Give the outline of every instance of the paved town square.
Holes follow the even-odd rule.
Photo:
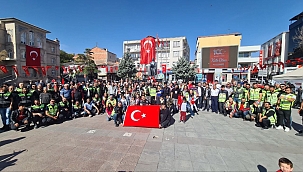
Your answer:
[[[174,125],[164,129],[135,128],[131,127],[117,127],[111,122],[106,121],[104,114],[90,118],[81,118],[65,122],[59,125],[54,125],[25,132],[11,131],[0,133],[0,171],[6,171],[274,171],[278,169],[278,158],[287,157],[293,162],[295,171],[303,171],[303,152],[302,145],[303,137],[295,136],[296,131],[292,130],[288,132],[273,129],[263,130],[254,126],[254,122],[243,121],[239,119],[231,119],[218,114],[200,111],[193,119],[189,119],[185,124],[175,121]],[[300,124],[300,118],[297,114],[297,110],[293,110],[293,126]],[[179,113],[173,117],[179,120]]]

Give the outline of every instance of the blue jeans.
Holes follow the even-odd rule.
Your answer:
[[[239,98],[233,98],[234,102],[239,103],[240,103],[239,100]]]
[[[107,115],[107,121],[111,121],[113,118],[113,116],[109,117]]]
[[[1,120],[2,118],[3,125],[9,125],[10,123],[10,116],[11,112],[10,108],[0,108]]]
[[[117,114],[115,114],[111,117],[114,121],[116,125],[118,120],[120,123],[121,124],[122,124],[124,120],[124,116],[126,115],[121,115],[123,116],[119,118]]]
[[[218,110],[218,96],[211,96],[211,106],[212,112],[216,112],[217,114]]]

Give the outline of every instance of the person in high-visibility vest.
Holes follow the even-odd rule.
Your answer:
[[[224,109],[224,116],[227,116],[228,115],[231,119],[233,116],[238,117],[239,117],[237,113],[236,114],[237,110],[237,104],[233,99],[232,97],[228,97],[230,98],[225,102]]]
[[[277,104],[277,110],[281,111],[278,114],[278,127],[275,129],[283,129],[283,125],[285,126],[284,131],[287,132],[290,130],[291,126],[290,127],[291,121],[290,122],[291,114],[291,110],[294,100],[295,102],[296,97],[295,95],[291,93],[291,89],[290,87],[286,87],[285,92],[280,95]]]
[[[271,125],[274,129],[277,119],[276,121],[277,117],[276,119],[276,113],[274,109],[272,108],[270,103],[268,102],[264,102],[264,107],[262,113],[259,114],[259,121],[255,121],[260,124],[260,126],[264,129],[268,129]]]
[[[248,96],[250,88],[250,84],[247,83],[245,87],[243,87],[243,94],[242,99],[243,97],[246,101],[247,103],[249,100],[249,94]]]
[[[255,82],[253,85],[253,89],[252,87],[249,91],[248,97],[249,101],[249,105],[253,104],[255,101],[259,101],[260,102],[262,98],[262,91],[259,87],[258,89],[258,86]]]
[[[225,90],[225,86],[223,85],[222,84],[221,89],[219,92],[218,96],[219,108],[219,112],[220,114],[224,114],[224,105],[225,103],[228,99],[228,92],[229,91]]]
[[[279,92],[275,92],[275,90],[274,86],[270,86],[269,90],[270,91],[266,93],[265,101],[270,103],[272,107],[276,107],[278,99]]]

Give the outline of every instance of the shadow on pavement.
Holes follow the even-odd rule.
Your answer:
[[[21,140],[27,137],[18,137],[20,138],[12,139],[11,139],[0,141],[0,147],[4,145],[9,144],[13,142]]]
[[[295,131],[299,132],[299,130],[302,130],[302,125],[297,123],[293,121],[292,122],[292,126]]]
[[[257,165],[257,167],[259,171],[260,172],[267,172],[267,169],[262,165]]]
[[[10,166],[16,165],[15,164],[15,162],[19,159],[12,159],[16,156],[25,151],[27,150],[22,150],[20,151],[14,152],[10,154],[5,155],[1,155],[0,158],[0,171],[1,171],[6,168]]]

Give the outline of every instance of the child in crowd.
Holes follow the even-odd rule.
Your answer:
[[[112,117],[112,112],[114,108],[111,103],[108,103],[108,105],[106,109],[107,116],[107,120],[110,121]]]
[[[280,169],[276,171],[278,172],[292,172],[293,170],[293,164],[289,159],[282,157],[284,158],[280,158],[278,164],[280,168]]]
[[[185,123],[186,119],[187,106],[187,102],[185,97],[183,97],[183,101],[181,105],[180,119],[180,123],[181,122]]]

